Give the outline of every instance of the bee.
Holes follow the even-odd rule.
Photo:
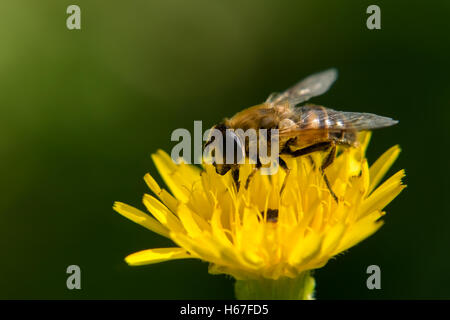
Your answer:
[[[218,130],[225,136],[232,135],[231,140],[235,141],[236,147],[241,148],[248,154],[249,146],[244,144],[244,147],[234,135],[234,130],[239,129],[245,130],[252,129],[256,130],[263,129],[278,129],[279,154],[278,158],[279,164],[286,172],[286,177],[281,188],[281,193],[285,186],[290,171],[286,163],[280,156],[296,157],[303,156],[316,152],[327,152],[320,167],[326,185],[334,199],[338,201],[336,194],[332,190],[328,179],[325,170],[335,159],[337,146],[354,147],[358,145],[357,132],[391,126],[399,122],[390,118],[367,113],[337,111],[320,105],[311,104],[299,105],[312,98],[325,93],[337,79],[337,69],[329,69],[307,77],[280,94],[271,94],[264,103],[248,108],[212,127]],[[214,165],[217,173],[224,175],[230,170],[238,191],[240,186],[239,177],[239,166],[237,162],[227,164],[223,160],[221,164],[215,162]],[[248,177],[245,185],[247,189],[251,178],[262,165],[258,160],[254,170]],[[215,139],[211,138],[206,142],[205,147]]]

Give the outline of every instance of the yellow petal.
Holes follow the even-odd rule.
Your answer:
[[[144,177],[144,180],[148,186],[159,198],[172,212],[176,212],[178,204],[178,203],[177,199],[176,199],[165,190],[160,188],[158,184],[153,178],[150,174],[147,173]]]
[[[381,210],[395,198],[406,186],[402,184],[401,180],[405,175],[404,170],[401,170],[386,181],[371,194],[364,202],[360,210],[362,216],[377,210]]]
[[[335,254],[346,250],[354,246],[374,233],[383,225],[384,221],[375,221],[381,216],[381,212],[374,212],[363,219],[359,221],[350,227],[345,234],[338,248],[335,252]]]
[[[321,248],[322,238],[324,238],[317,233],[312,230],[308,235],[299,241],[296,241],[296,245],[293,249],[289,258],[289,263],[294,266],[307,263],[310,260],[319,254]]]
[[[143,200],[144,204],[147,208],[160,223],[167,228],[172,231],[181,232],[184,230],[180,222],[176,216],[165,206],[158,200],[152,196],[145,194]]]
[[[129,255],[125,259],[126,263],[132,266],[137,266],[157,263],[166,261],[171,260],[182,259],[193,258],[186,250],[178,247],[174,247],[172,248],[160,248],[143,250]]]
[[[154,155],[153,153],[152,158],[161,176],[175,197],[182,202],[188,201],[189,197],[189,192],[193,182],[200,179],[200,170],[194,166],[183,164],[176,165],[168,154],[161,150],[158,150]]]
[[[369,190],[369,194],[376,187],[388,170],[392,165],[395,161],[399,155],[401,150],[399,146],[397,145],[387,150],[382,156],[381,155],[370,168],[370,181],[371,179]]]
[[[334,226],[327,231],[326,232],[322,245],[321,252],[321,256],[326,257],[330,257],[334,255],[335,248],[339,246],[339,245],[343,236],[345,235],[346,227],[343,223],[341,223]]]
[[[226,246],[230,246],[232,245],[229,239],[225,233],[225,229],[223,227],[220,218],[221,220],[221,213],[222,213],[220,209],[217,209],[213,211],[212,217],[210,222],[211,224],[211,228],[212,234],[224,247]]]
[[[114,210],[132,221],[141,225],[150,230],[163,236],[169,238],[169,234],[168,230],[155,219],[151,217],[143,212],[135,208],[123,203],[119,202],[115,202],[113,206]]]
[[[364,155],[367,148],[371,139],[372,133],[371,131],[364,131],[359,133],[358,138],[359,143],[360,143],[363,155]]]
[[[210,241],[207,236],[195,240],[191,238],[185,234],[179,233],[171,233],[171,238],[176,244],[190,252],[190,253],[203,260],[214,263],[216,262],[220,262],[220,252],[219,248],[215,247],[213,242]]]
[[[177,212],[180,220],[184,228],[187,232],[189,236],[193,238],[201,236],[203,232],[194,218],[193,215],[196,215],[189,208],[184,205],[180,205]]]

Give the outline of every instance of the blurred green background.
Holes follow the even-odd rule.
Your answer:
[[[408,187],[387,209],[386,224],[377,234],[333,260],[316,274],[318,299],[363,299],[450,298],[450,223],[448,158],[450,82],[449,77],[449,29],[450,5],[448,1],[413,2],[409,1],[180,1],[31,1],[2,1],[0,5],[0,134],[1,177],[0,226],[0,298],[48,299],[120,299],[233,298],[233,282],[229,277],[208,275],[206,263],[194,260],[177,261],[137,268],[128,267],[122,259],[128,254],[146,248],[171,246],[170,242],[125,219],[111,209],[116,200],[142,208],[141,197],[147,189],[142,178],[146,171],[158,176],[149,156],[158,148],[171,150],[170,134],[176,128],[193,129],[193,120],[203,120],[204,129],[246,107],[262,102],[271,92],[283,90],[306,75],[331,67],[337,67],[341,76],[329,93],[312,101],[340,110],[371,112],[401,120],[399,125],[375,132],[367,155],[372,162],[391,145],[400,144],[403,152],[389,174],[405,167]],[[69,291],[66,287],[66,267],[72,264],[80,265],[82,274],[82,290]],[[381,6],[382,30],[366,29],[366,9],[371,3]],[[75,3],[81,7],[81,30],[66,29],[66,7]],[[368,290],[366,269],[371,263],[381,266],[381,290]]]

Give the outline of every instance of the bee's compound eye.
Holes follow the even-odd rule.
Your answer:
[[[279,129],[284,129],[292,127],[296,125],[294,121],[290,119],[286,119],[288,118],[281,120],[279,124]]]

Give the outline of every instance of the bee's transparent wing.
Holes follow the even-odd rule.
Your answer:
[[[390,118],[370,113],[347,112],[343,112],[323,107],[312,105],[309,105],[294,109],[297,114],[297,121],[290,126],[285,128],[280,128],[279,136],[293,136],[297,135],[301,132],[303,133],[326,130],[329,132],[339,132],[344,130],[365,131],[391,126],[399,122]]]
[[[346,128],[355,130],[360,131],[371,130],[390,126],[394,125],[398,123],[398,121],[388,117],[380,116],[375,114],[369,113],[345,112],[340,112],[329,109],[327,110],[334,111],[329,113],[328,119],[325,119],[325,123],[328,120],[331,129],[335,129],[339,130],[343,126]]]
[[[283,103],[287,101],[290,105],[294,106],[326,92],[331,86],[337,78],[337,70],[333,68],[312,75],[304,79],[284,92],[280,94],[271,94],[265,103],[274,104],[278,104]]]

